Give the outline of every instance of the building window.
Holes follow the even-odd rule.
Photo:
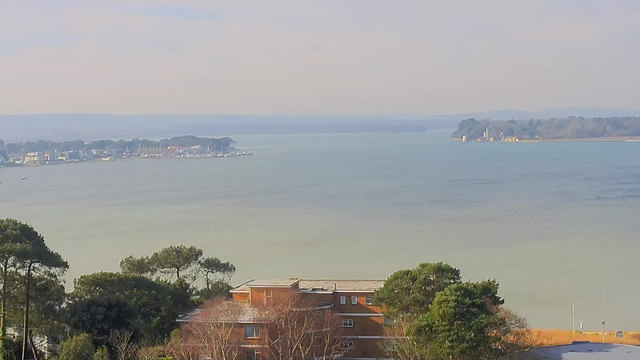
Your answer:
[[[366,297],[365,300],[365,304],[368,305],[373,305],[373,297]]]
[[[267,307],[271,306],[273,303],[273,290],[269,289],[270,290],[264,290],[264,305]]]
[[[349,327],[349,328],[354,326],[354,322],[353,319],[342,319],[341,324],[342,327]]]
[[[248,338],[258,338],[260,337],[259,330],[259,326],[257,325],[245,325],[244,329],[245,331],[245,337]]]
[[[353,296],[352,295],[351,300],[352,305],[357,305],[357,296]]]
[[[345,305],[346,303],[346,296],[340,296],[340,303],[341,305]]]
[[[256,350],[246,350],[245,353],[245,360],[260,360],[260,353]]]
[[[353,349],[353,341],[344,341],[342,344],[342,349],[346,350]]]

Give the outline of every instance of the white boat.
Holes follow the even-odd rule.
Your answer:
[[[27,180],[28,178],[24,176],[23,177],[22,175],[21,180]]]

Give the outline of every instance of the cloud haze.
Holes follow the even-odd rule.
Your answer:
[[[25,0],[0,2],[0,114],[64,112],[147,113],[232,113],[253,114],[276,113],[372,113],[376,112],[455,113],[511,108],[534,109],[567,106],[586,106],[640,109],[638,89],[640,82],[640,2],[636,0],[597,0],[377,1],[373,0],[275,1],[208,1],[200,0],[130,1]]]

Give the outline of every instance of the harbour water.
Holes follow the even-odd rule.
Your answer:
[[[384,278],[392,272],[425,261],[446,261],[461,269],[465,280],[498,279],[507,306],[527,317],[533,327],[571,328],[571,303],[576,302],[576,320],[584,322],[586,330],[599,330],[601,289],[607,289],[607,328],[611,330],[640,330],[640,298],[640,142],[460,143],[449,138],[450,131],[432,131],[425,133],[234,136],[241,148],[268,148],[253,156],[224,159],[172,160],[138,160],[0,169],[0,217],[13,217],[32,224],[70,264],[67,282],[84,273],[117,270],[120,259],[130,254],[142,255],[172,244],[197,245],[208,255],[231,261],[238,269],[234,284],[250,278],[299,277],[326,278]]]

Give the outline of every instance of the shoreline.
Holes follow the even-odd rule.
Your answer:
[[[569,138],[547,139],[535,139],[512,141],[465,141],[468,142],[477,142],[516,143],[531,143],[554,142],[640,142],[640,136],[630,136],[628,137],[599,137],[577,138]],[[453,140],[462,142],[461,138],[452,138]]]
[[[631,136],[629,137],[600,137],[578,138],[569,138],[547,139],[520,140],[518,142],[536,143],[537,142],[635,142],[640,141],[640,136]]]
[[[5,168],[35,168],[45,166],[49,166],[86,163],[111,163],[120,161],[139,160],[196,160],[211,159],[230,158],[248,156],[254,155],[254,153],[246,152],[230,154],[223,156],[188,156],[182,157],[176,156],[156,157],[158,156],[138,157],[121,157],[109,158],[109,160],[96,159],[76,161],[60,161],[37,164],[24,164],[8,163],[0,165],[0,169]]]

